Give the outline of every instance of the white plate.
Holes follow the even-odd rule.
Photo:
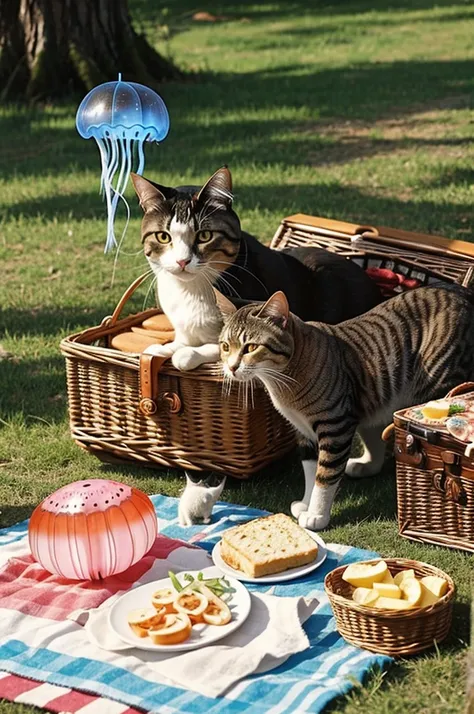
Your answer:
[[[318,545],[318,553],[316,559],[312,562],[308,564],[277,573],[259,577],[252,577],[241,571],[233,568],[223,561],[220,552],[221,540],[214,547],[211,554],[214,563],[226,576],[234,578],[241,581],[263,584],[268,583],[276,583],[291,580],[307,574],[318,568],[325,560],[327,556],[327,552],[325,544],[322,538],[316,533],[305,529],[308,534]]]
[[[236,590],[228,604],[232,614],[232,619],[228,624],[221,626],[198,624],[193,626],[190,637],[182,643],[170,645],[156,645],[147,638],[140,638],[131,631],[127,621],[127,615],[132,610],[151,606],[152,595],[156,590],[171,586],[171,581],[168,577],[132,589],[123,594],[111,608],[108,617],[110,628],[125,642],[137,648],[150,651],[171,652],[190,650],[200,648],[225,637],[240,627],[247,617],[250,611],[251,603],[250,594],[242,584],[233,578],[228,578],[230,585]],[[183,571],[195,575],[199,572],[203,572],[205,578],[214,577],[222,577],[222,573],[216,568],[211,566],[200,571]],[[184,578],[177,573],[178,578],[182,583]]]

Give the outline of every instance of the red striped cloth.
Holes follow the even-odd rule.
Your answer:
[[[121,590],[126,590],[150,568],[156,559],[165,559],[173,550],[185,546],[189,548],[193,546],[178,540],[159,535],[147,555],[124,573],[107,578],[99,582],[78,582],[65,579],[48,573],[28,555],[10,559],[0,573],[0,607],[39,617],[62,621],[74,610],[96,608],[109,597]],[[105,698],[53,684],[35,681],[5,672],[0,672],[0,699],[32,705],[54,712],[69,714],[140,714],[141,710]]]

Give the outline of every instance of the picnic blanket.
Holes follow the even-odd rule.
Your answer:
[[[201,712],[236,714],[248,710],[256,713],[293,714],[320,712],[331,699],[347,691],[374,666],[385,668],[393,660],[350,646],[338,635],[323,585],[325,574],[340,564],[376,557],[374,552],[329,543],[325,564],[306,576],[274,585],[246,584],[251,592],[271,592],[278,596],[301,596],[318,598],[320,604],[303,626],[311,647],[291,657],[271,671],[246,677],[226,691],[223,696],[212,698],[166,683],[158,685],[137,674],[138,670],[130,671],[107,653],[92,658],[84,651],[70,652],[64,643],[63,627],[80,626],[67,619],[75,611],[96,608],[118,592],[128,588],[151,568],[157,558],[169,561],[171,569],[177,570],[191,547],[199,546],[210,553],[223,530],[251,518],[263,515],[263,511],[219,502],[214,510],[212,523],[206,526],[180,527],[177,518],[178,499],[161,496],[152,496],[159,522],[159,536],[150,553],[125,573],[99,582],[75,583],[50,575],[33,563],[27,541],[27,521],[0,531],[0,697],[13,701],[31,704],[56,712],[72,712],[80,714],[132,714],[141,710],[166,714],[197,714]]]

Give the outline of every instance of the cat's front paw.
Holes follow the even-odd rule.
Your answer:
[[[168,358],[173,354],[173,349],[168,346],[170,345],[163,345],[158,343],[149,346],[144,350],[144,354],[148,354],[159,357]]]
[[[194,369],[200,365],[202,361],[202,357],[195,351],[193,347],[186,346],[177,350],[172,357],[172,363],[175,368],[181,371],[188,371]]]
[[[312,531],[317,531],[325,529],[329,524],[330,518],[326,516],[317,515],[313,513],[308,511],[303,511],[298,517],[298,523],[301,527],[306,528]]]
[[[301,513],[302,513],[308,510],[308,505],[303,501],[293,501],[290,507],[290,511],[294,518],[298,519]]]
[[[349,459],[346,466],[345,473],[349,479],[360,479],[370,477],[376,475],[380,470],[380,466],[370,461],[364,460],[364,457]]]

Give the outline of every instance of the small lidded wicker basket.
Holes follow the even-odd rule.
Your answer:
[[[436,603],[427,607],[393,611],[373,608],[358,604],[351,599],[355,588],[341,578],[348,565],[338,567],[326,575],[324,584],[336,621],[337,630],[345,640],[354,645],[370,651],[395,657],[405,656],[415,654],[431,647],[445,639],[450,629],[455,588],[453,580],[446,573],[435,567],[422,562],[398,558],[384,559],[391,574],[395,575],[402,570],[413,569],[417,578],[432,575],[444,578],[448,583],[448,589],[445,595]],[[369,564],[375,564],[378,560],[365,561]]]

